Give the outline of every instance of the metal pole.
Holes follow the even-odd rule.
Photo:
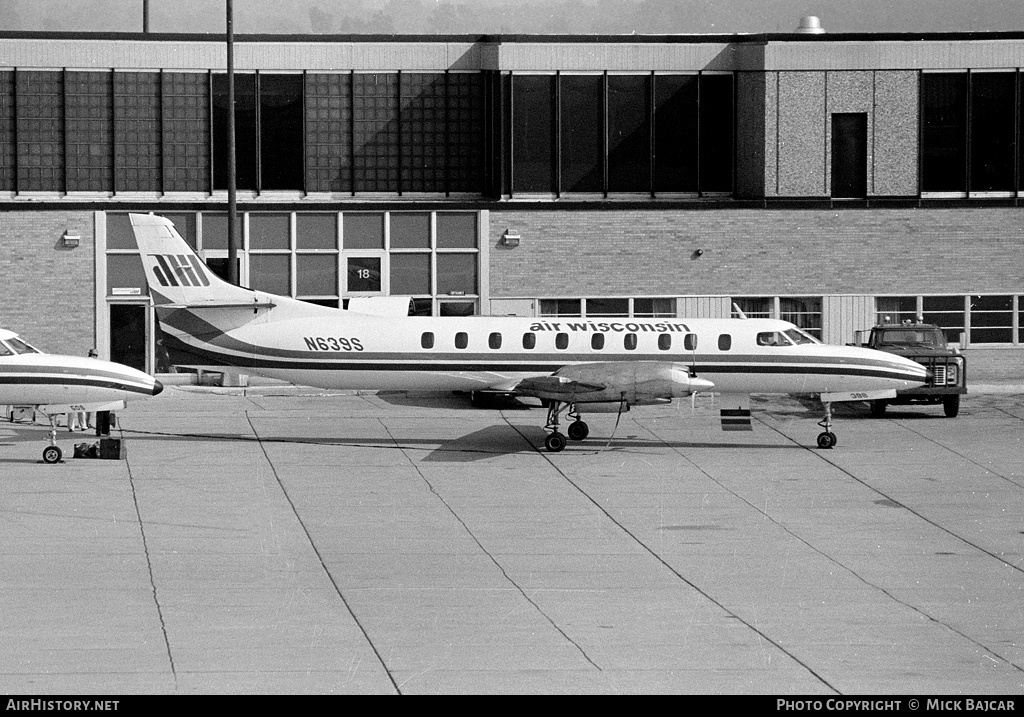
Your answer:
[[[233,45],[233,0],[226,0],[227,78],[228,112],[227,132],[228,216],[228,282],[239,285],[238,258],[238,233],[236,190],[235,106],[234,68]]]
[[[143,33],[149,33],[149,0],[143,0]]]

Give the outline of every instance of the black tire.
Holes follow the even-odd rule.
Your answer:
[[[826,431],[818,435],[817,440],[817,445],[819,449],[831,449],[836,445],[837,441],[836,435],[834,433]]]
[[[885,399],[879,399],[869,401],[870,409],[870,413],[872,417],[882,417],[885,415],[888,403]]]
[[[588,424],[581,420],[577,420],[569,424],[567,431],[568,437],[572,440],[577,441],[581,441],[587,438],[589,434],[589,428]]]
[[[961,396],[959,394],[955,394],[944,397],[943,402],[943,409],[946,417],[955,417],[958,415],[960,407],[960,400]]]
[[[567,442],[565,436],[558,432],[554,432],[545,437],[545,447],[550,452],[561,452],[566,446]]]
[[[62,450],[57,446],[47,446],[43,452],[43,462],[47,464],[54,464],[59,462],[62,458]]]

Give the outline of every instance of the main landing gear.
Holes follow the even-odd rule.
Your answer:
[[[50,444],[43,451],[43,461],[47,464],[54,464],[60,462],[62,458],[62,451],[56,442],[57,430],[57,415],[49,415],[48,418],[50,422],[49,438]]]
[[[825,430],[817,436],[817,445],[819,449],[831,449],[837,444],[837,437],[831,430],[832,425],[831,406],[831,402],[823,402],[825,414],[823,420],[817,423]]]
[[[560,452],[567,446],[567,437],[559,432],[559,417],[562,412],[567,410],[566,418],[572,419],[566,431],[570,440],[581,441],[589,436],[589,426],[583,420],[574,404],[551,400],[547,405],[548,409],[547,420],[545,428],[551,431],[544,440],[545,448],[550,452]]]

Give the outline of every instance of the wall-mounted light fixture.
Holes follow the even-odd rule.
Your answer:
[[[704,253],[703,249],[699,248],[695,250],[691,256],[691,259],[697,259],[701,257]]]
[[[80,244],[80,235],[70,233],[67,230],[61,238],[62,246],[66,248],[77,248]]]
[[[519,246],[521,238],[519,233],[509,229],[504,232],[501,238],[501,244],[508,248],[514,248]]]

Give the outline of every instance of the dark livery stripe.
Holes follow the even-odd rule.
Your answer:
[[[0,374],[0,385],[35,385],[58,386],[86,386],[130,392],[145,395],[153,395],[153,388],[124,382],[80,376],[54,375],[13,376]]]

